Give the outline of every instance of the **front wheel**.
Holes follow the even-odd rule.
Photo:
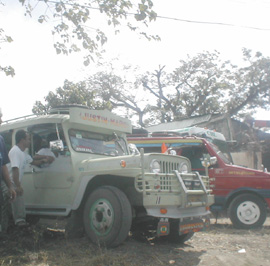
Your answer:
[[[237,196],[231,203],[229,207],[228,212],[230,218],[235,228],[244,229],[248,229],[261,227],[264,223],[266,219],[267,212],[265,203],[258,196],[250,194],[244,194]]]
[[[86,202],[84,209],[84,213],[83,217],[84,223],[84,227],[88,237],[90,238],[93,243],[103,245],[101,246],[113,247],[117,246],[123,242],[128,235],[131,225],[132,219],[132,215],[131,206],[129,201],[127,197],[122,191],[115,187],[111,186],[104,186],[97,189],[90,194]]]

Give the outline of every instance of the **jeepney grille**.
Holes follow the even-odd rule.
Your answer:
[[[175,170],[178,170],[179,168],[179,163],[173,162],[160,161],[161,169],[161,173],[171,173]]]
[[[149,172],[144,174],[146,179],[143,186],[143,181],[141,176],[136,179],[136,187],[138,191],[142,191],[144,186],[145,191],[150,193],[155,191],[156,192],[174,193],[178,193],[182,191],[182,186],[180,181],[174,171],[178,171],[181,163],[178,159],[173,161],[171,156],[169,160],[164,160],[164,156],[158,159],[160,166],[161,170],[159,174],[154,174]],[[197,177],[195,173],[190,172],[188,173],[181,173],[181,177],[187,189],[192,190],[196,190],[201,189],[201,184]],[[208,189],[209,185],[207,183],[208,177],[202,177],[202,180]],[[156,158],[156,153],[155,156]]]
[[[173,187],[172,187],[173,185],[177,186],[177,181],[174,176],[160,176],[160,188],[158,188],[162,191],[172,191]],[[161,171],[161,173],[170,174],[168,173],[173,173],[174,170],[178,170],[179,168],[179,163],[175,162],[160,161]],[[173,181],[172,179],[175,179],[173,183]]]
[[[179,183],[175,175],[171,176],[172,175],[165,175],[168,174],[174,173],[174,171],[179,169],[179,163],[177,162],[165,161],[161,160],[159,161],[161,168],[161,174],[159,178],[159,183],[160,185],[159,190],[162,191],[171,191],[171,192],[176,189],[179,185]]]

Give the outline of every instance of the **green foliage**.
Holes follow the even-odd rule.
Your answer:
[[[0,43],[9,43],[13,42],[13,40],[10,36],[6,35],[5,34],[4,30],[0,28]],[[4,72],[7,76],[12,76],[12,78],[15,74],[15,69],[10,66],[8,66],[4,67],[0,65],[0,72]],[[1,50],[1,46],[0,48]]]
[[[39,113],[46,113],[50,109],[62,105],[75,104],[79,104],[87,106],[93,109],[111,109],[109,102],[102,99],[101,98],[97,99],[95,90],[90,90],[87,85],[86,81],[75,83],[65,80],[63,87],[57,88],[55,93],[51,91],[49,93],[45,98],[45,105],[40,101],[36,102],[32,110],[32,112],[36,114]]]
[[[116,74],[114,69],[98,72],[94,75],[88,77],[86,81],[75,83],[65,81],[63,88],[58,88],[55,93],[51,92],[45,97],[46,105],[36,102],[33,112],[46,112],[48,108],[63,104],[82,104],[94,109],[101,109],[106,108],[114,111],[133,120],[137,119],[137,124],[141,126],[173,121],[193,116],[217,113],[233,116],[240,116],[259,107],[270,108],[270,58],[266,58],[260,53],[252,55],[251,51],[244,49],[243,54],[246,63],[245,67],[238,68],[228,61],[224,62],[220,60],[218,52],[205,52],[178,62],[179,66],[170,73],[165,73],[165,66],[160,67],[152,73],[147,72],[134,78],[136,71],[132,68],[127,67],[121,71],[121,76]],[[133,75],[124,75],[125,71]]]
[[[107,20],[107,24],[116,28],[123,24],[127,20],[127,27],[133,31],[135,31],[149,39],[159,40],[158,36],[148,34],[137,27],[131,26],[138,21],[147,26],[148,22],[155,20],[157,15],[153,10],[153,4],[151,0],[139,0],[135,1],[123,0],[87,0],[83,2],[79,0],[71,0],[67,1],[55,0],[18,0],[22,5],[25,10],[25,15],[35,18],[40,23],[50,22],[53,26],[52,32],[55,40],[54,47],[57,54],[63,54],[67,55],[74,52],[85,51],[84,65],[87,66],[95,57],[100,55],[101,48],[108,40],[106,35],[98,28],[93,27],[91,21],[94,12],[99,13]],[[115,30],[116,34],[119,30]]]
[[[127,80],[113,73],[113,70],[109,71],[101,71],[91,76],[86,81],[75,83],[65,80],[63,87],[57,88],[55,93],[51,91],[45,98],[45,104],[40,101],[37,101],[32,109],[33,113],[46,113],[49,109],[60,105],[73,104],[80,104],[85,105],[92,109],[103,109],[114,110],[124,116],[131,118],[134,116],[138,117],[139,124],[143,126],[144,125],[143,118],[148,111],[149,107],[146,103],[142,104],[144,96],[138,97],[139,88],[141,84],[136,80],[133,82]]]
[[[2,67],[0,65],[0,72],[3,71],[6,75],[7,76],[12,76],[12,78],[15,74],[15,72],[14,68],[10,67],[12,66]]]
[[[135,116],[138,117],[138,125],[144,126],[143,118],[147,111],[148,105],[144,103],[144,99],[145,95],[138,96],[140,84],[135,80],[134,82],[126,80],[124,77],[114,74],[112,69],[112,72],[99,72],[88,79],[89,86],[97,89],[96,98],[103,99],[110,102],[113,109],[117,111],[123,115],[123,111],[127,117],[131,118]],[[124,69],[122,73],[126,70]]]
[[[270,97],[269,93],[270,81],[270,58],[263,57],[261,53],[256,53],[253,57],[250,50],[243,49],[243,55],[246,62],[246,67],[239,68],[233,65],[228,61],[224,62],[220,61],[218,52],[211,53],[207,52],[199,54],[191,59],[189,56],[187,60],[180,60],[180,64],[172,73],[168,74],[164,71],[164,67],[161,67],[153,73],[147,73],[142,80],[144,88],[149,91],[156,100],[156,104],[151,106],[149,116],[150,118],[149,123],[168,122],[192,116],[216,113],[228,114],[231,116],[240,116],[247,112],[259,107],[268,109],[270,106]]]
[[[260,52],[256,52],[253,56],[251,50],[243,49],[244,60],[246,61],[246,66],[238,69],[235,73],[233,80],[232,88],[230,93],[228,102],[227,107],[227,112],[231,115],[241,114],[244,112],[252,110],[257,107],[261,107],[267,109],[270,107],[270,57],[264,57]]]

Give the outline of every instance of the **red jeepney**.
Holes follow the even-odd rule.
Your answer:
[[[210,186],[215,196],[215,204],[211,206],[211,211],[216,214],[222,211],[226,211],[233,224],[237,228],[243,228],[248,229],[262,226],[266,220],[267,210],[270,206],[270,173],[233,165],[230,161],[229,157],[222,153],[217,146],[203,138],[191,137],[164,137],[129,137],[128,141],[135,144],[138,149],[144,148],[145,152],[156,152],[160,153],[162,148],[166,147],[167,153],[174,154],[186,157],[191,161],[193,171],[197,171],[201,174],[208,174],[210,178]],[[206,169],[202,164],[202,160],[211,160],[215,162]]]

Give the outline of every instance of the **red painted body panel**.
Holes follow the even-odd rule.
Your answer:
[[[222,199],[221,202],[225,203],[228,196],[241,190],[253,191],[259,194],[264,198],[270,208],[270,173],[265,172],[253,169],[246,168],[234,165],[226,164],[213,147],[207,140],[201,138],[191,137],[149,137],[141,138],[135,137],[137,138],[129,138],[128,141],[136,145],[143,148],[148,152],[147,149],[155,149],[160,152],[159,148],[162,144],[172,148],[180,155],[184,146],[192,146],[199,145],[207,150],[210,156],[217,158],[217,165],[209,168],[210,185],[214,195]],[[204,169],[192,169],[195,171],[204,171]]]

